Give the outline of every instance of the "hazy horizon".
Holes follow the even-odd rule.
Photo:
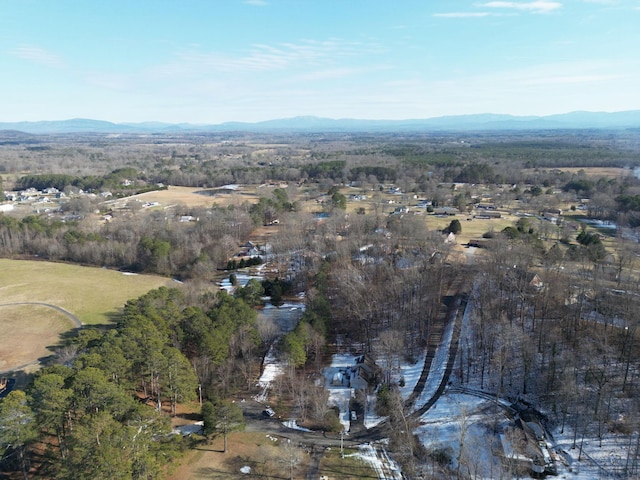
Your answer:
[[[8,122],[0,121],[0,126],[8,124],[26,124],[59,123],[79,121],[111,123],[115,125],[135,125],[152,124],[175,125],[210,126],[239,123],[256,124],[270,122],[301,120],[312,120],[340,122],[342,121],[365,122],[414,122],[427,121],[451,118],[479,118],[485,121],[490,121],[492,117],[496,117],[516,120],[529,119],[546,119],[552,117],[562,117],[576,114],[595,115],[610,115],[630,113],[640,113],[640,109],[636,110],[610,111],[612,112],[579,110],[548,115],[522,115],[500,114],[489,112],[485,112],[474,114],[449,115],[419,118],[408,118],[394,119],[382,118],[378,119],[347,117],[340,118],[322,117],[311,115],[302,115],[278,118],[270,118],[253,122],[237,121],[233,120],[211,123],[197,122],[168,122],[151,119],[133,122],[132,121],[112,122],[106,119],[81,117],[44,120],[23,120]]]

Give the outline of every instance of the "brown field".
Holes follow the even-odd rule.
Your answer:
[[[458,244],[466,244],[471,239],[481,238],[483,234],[491,230],[499,232],[508,226],[512,226],[519,218],[513,215],[503,214],[502,218],[492,219],[473,219],[469,221],[466,219],[473,217],[465,214],[459,214],[461,215],[443,217],[439,216],[429,215],[425,216],[429,230],[441,230],[447,227],[452,220],[456,219],[460,221],[462,231],[456,238]]]
[[[289,468],[283,462],[284,449],[280,446],[281,438],[274,442],[265,433],[255,432],[240,432],[230,434],[228,438],[228,449],[227,453],[222,452],[223,438],[217,438],[209,445],[199,445],[193,450],[187,452],[180,465],[167,479],[172,480],[227,479],[262,478],[289,478]],[[300,451],[300,462],[294,469],[294,478],[304,478],[308,465],[308,456]],[[245,475],[239,471],[244,466],[251,466],[251,475]]]
[[[286,449],[283,438],[271,436],[258,432],[241,432],[228,435],[228,453],[222,453],[222,438],[216,438],[211,445],[199,445],[195,449],[188,451],[180,463],[169,476],[167,480],[234,479],[260,478],[288,479],[290,474],[287,458],[295,457],[298,463],[294,466],[292,478],[297,479],[307,478],[307,472],[311,463],[311,458],[309,454],[299,449],[295,449],[293,455]],[[338,450],[324,450],[319,467],[319,476],[325,475],[334,480],[378,479],[378,477],[371,467],[366,464],[359,458],[353,455],[356,451],[345,449],[345,458],[341,458]],[[251,466],[251,474],[244,474],[239,471],[244,466]],[[272,438],[279,438],[275,442]]]
[[[112,203],[115,205],[123,205],[133,200],[138,200],[144,202],[158,202],[160,208],[164,208],[172,206],[184,205],[190,207],[210,207],[215,204],[219,206],[240,205],[245,202],[253,203],[257,202],[256,188],[244,188],[236,192],[228,193],[214,193],[215,189],[186,187],[173,186],[169,186],[167,190],[152,191],[117,200],[111,200],[105,203]]]
[[[629,169],[612,167],[564,167],[560,168],[549,168],[544,170],[555,170],[575,174],[582,172],[587,176],[616,178],[633,175],[633,171]],[[531,173],[535,171],[534,169],[523,169],[523,173]]]
[[[47,347],[55,345],[59,342],[61,334],[74,327],[73,322],[63,314],[50,308],[38,305],[11,305],[9,306],[0,306],[0,322],[3,332],[0,344],[0,372],[15,370],[38,359],[52,354],[51,350]]]

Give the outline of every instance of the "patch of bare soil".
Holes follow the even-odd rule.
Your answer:
[[[587,176],[598,177],[620,178],[626,176],[633,175],[633,171],[625,168],[607,167],[564,167],[560,168],[554,169],[549,168],[548,170],[557,170],[569,173],[576,174],[580,172]],[[533,169],[524,169],[523,172],[533,172]]]
[[[183,204],[189,206],[211,207],[214,203],[220,206],[236,205],[240,205],[246,201],[253,203],[257,201],[257,197],[251,193],[239,190],[234,192],[226,192],[222,193],[213,189],[169,186],[167,190],[163,190],[148,192],[132,197],[149,202],[158,202],[164,206],[179,204]]]
[[[300,450],[290,450],[281,438],[257,432],[240,432],[229,435],[227,453],[223,452],[223,441],[222,437],[216,438],[210,445],[199,445],[187,453],[180,466],[171,473],[167,480],[230,479],[264,478],[285,479],[289,478],[290,468],[293,468],[293,478],[305,478],[309,460],[309,455]]]
[[[252,242],[260,244],[264,244],[268,239],[278,231],[279,225],[272,225],[270,226],[262,226],[255,228],[251,234],[250,238]]]

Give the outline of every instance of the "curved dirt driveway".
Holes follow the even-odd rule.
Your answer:
[[[75,327],[79,328],[83,326],[83,325],[79,318],[70,312],[66,310],[61,307],[55,305],[42,302],[16,302],[12,303],[0,304],[0,307],[7,306],[33,305],[43,306],[54,309],[68,317],[74,324]]]
[[[83,325],[79,318],[72,313],[56,305],[42,302],[15,302],[11,303],[0,304],[0,307],[11,306],[15,306],[32,305],[41,306],[55,310],[60,313],[61,313],[71,320],[75,328],[81,328]],[[28,367],[39,364],[40,360],[33,360],[33,361],[23,364],[17,366],[8,370],[0,371],[1,374],[22,370]]]

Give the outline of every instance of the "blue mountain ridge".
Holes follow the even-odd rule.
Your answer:
[[[518,116],[503,114],[478,114],[445,116],[422,119],[393,120],[337,119],[309,116],[303,116],[250,123],[246,122],[228,122],[217,124],[205,124],[149,122],[133,123],[114,123],[106,121],[80,118],[55,121],[15,122],[0,122],[0,130],[15,130],[32,134],[91,133],[166,133],[209,132],[328,132],[385,132],[498,130],[503,131],[513,130],[602,129],[640,128],[640,110],[632,110],[617,112],[595,112],[581,111],[545,116]]]

